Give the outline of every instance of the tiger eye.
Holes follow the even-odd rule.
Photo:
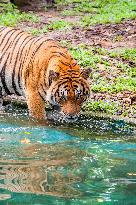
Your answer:
[[[62,95],[61,98],[62,101],[66,101],[67,97],[68,96]]]

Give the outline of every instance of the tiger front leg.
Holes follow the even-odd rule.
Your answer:
[[[27,95],[27,102],[29,113],[30,116],[37,119],[46,119],[45,108],[45,103],[40,96],[38,92],[29,92]]]
[[[0,110],[3,110],[3,100],[2,91],[2,87],[0,85]]]

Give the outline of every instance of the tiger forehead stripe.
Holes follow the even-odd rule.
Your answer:
[[[68,69],[67,72],[72,73],[78,72],[72,69]]]
[[[78,74],[77,76],[68,76],[67,73],[64,73],[64,74],[60,76],[60,80],[68,80],[72,82],[73,81],[77,82],[76,81],[78,78],[79,80],[79,78]],[[75,79],[76,79],[76,80],[75,81]],[[79,83],[79,82],[78,81],[78,83]]]
[[[60,60],[59,61],[59,62],[66,66],[71,67],[70,63],[64,62]]]
[[[54,55],[56,54],[52,55],[48,60],[48,64],[49,63],[51,59],[55,57],[60,58],[60,56],[58,55]]]
[[[56,54],[54,53],[59,54],[65,58],[68,59],[68,57],[63,53],[59,51],[54,51],[51,53]]]
[[[63,68],[58,64],[53,64],[52,67],[53,69],[54,67],[57,68],[57,67],[61,69]]]
[[[77,62],[76,62],[71,65],[74,67],[77,65]]]

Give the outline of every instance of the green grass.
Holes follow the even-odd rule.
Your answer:
[[[32,35],[37,36],[41,34],[43,34],[49,32],[48,27],[49,26],[45,26],[40,29],[36,28],[29,28],[26,30],[32,34]]]
[[[88,26],[103,23],[101,24],[112,23],[118,23],[122,21],[124,19],[134,19],[136,16],[136,1],[134,0],[97,0],[93,1],[87,0],[81,1],[83,0],[65,0],[67,1],[61,0],[57,0],[57,4],[62,6],[63,4],[66,8],[67,5],[67,9],[62,12],[63,15],[84,15],[81,18],[80,24],[83,26]]]
[[[122,58],[123,60],[127,60],[133,63],[134,64],[136,64],[136,48],[130,48],[132,49],[126,48],[128,49],[123,49],[117,52],[116,50],[116,52],[112,51],[111,50],[110,54],[111,57],[115,57]]]
[[[63,20],[55,20],[57,21],[53,21],[49,26],[48,24],[48,29],[51,30],[64,30],[70,28],[72,25],[73,24]]]
[[[65,10],[60,13],[64,16],[74,16],[81,15],[81,13],[74,10]]]
[[[85,46],[81,44],[76,47],[75,48],[71,47],[70,50],[71,53],[73,57],[77,60],[79,65],[83,67],[89,67],[91,66],[92,68],[96,68],[96,63],[98,63],[101,61],[101,57],[97,54],[94,54],[94,52],[93,48],[87,49],[89,48],[83,47]]]
[[[132,68],[131,67],[128,71],[128,75],[132,77],[132,78],[136,78],[136,67]]]
[[[33,13],[29,13],[21,12],[15,7],[9,4],[4,11],[0,16],[0,25],[9,26],[16,26],[17,24],[18,23],[22,21],[29,21],[34,23],[39,22],[39,17]]]
[[[101,112],[102,112],[110,114],[115,114],[118,110],[120,107],[120,106],[116,104],[118,103],[107,101],[101,100],[97,101],[92,100],[90,101],[84,105],[83,109],[96,112],[96,111]]]
[[[91,86],[91,90],[94,92],[101,92],[116,93],[124,91],[132,91],[132,92],[136,91],[136,68],[129,66],[129,64],[123,62],[122,59],[126,57],[127,59],[135,61],[135,49],[129,49],[122,51],[119,55],[116,51],[116,55],[115,56],[115,52],[110,52],[107,50],[102,48],[98,48],[88,47],[82,44],[74,48],[69,45],[71,54],[77,61],[80,66],[85,68],[90,67],[91,67],[93,71],[90,76],[92,82]],[[114,58],[112,57],[114,54]],[[107,57],[106,59],[103,57]]]
[[[69,29],[72,25],[73,24],[63,20],[57,20],[53,22],[50,22],[50,24],[46,25],[40,29],[36,28],[29,28],[27,31],[31,32],[33,35],[38,35],[46,33],[50,31],[57,30],[61,30],[59,31]]]
[[[101,92],[105,93],[103,92],[114,93],[118,93],[124,91],[136,91],[136,78],[126,77],[120,76],[122,77],[119,77],[115,78],[114,82],[107,81],[106,79],[101,78],[98,80],[97,81],[94,77],[94,80],[93,78],[94,82],[91,87],[92,91],[95,92]]]

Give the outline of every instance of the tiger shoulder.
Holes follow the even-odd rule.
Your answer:
[[[70,54],[67,49],[60,46],[55,40],[49,39],[43,36],[35,37],[28,33],[16,28],[4,27],[0,27],[0,87],[2,92],[2,96],[14,94],[25,97],[27,102],[29,114],[31,116],[38,119],[46,119],[45,106],[47,103],[49,104],[60,113],[60,115],[69,119],[76,119],[79,115],[82,104],[90,95],[90,86],[87,80],[90,70],[81,70],[80,67]]]

